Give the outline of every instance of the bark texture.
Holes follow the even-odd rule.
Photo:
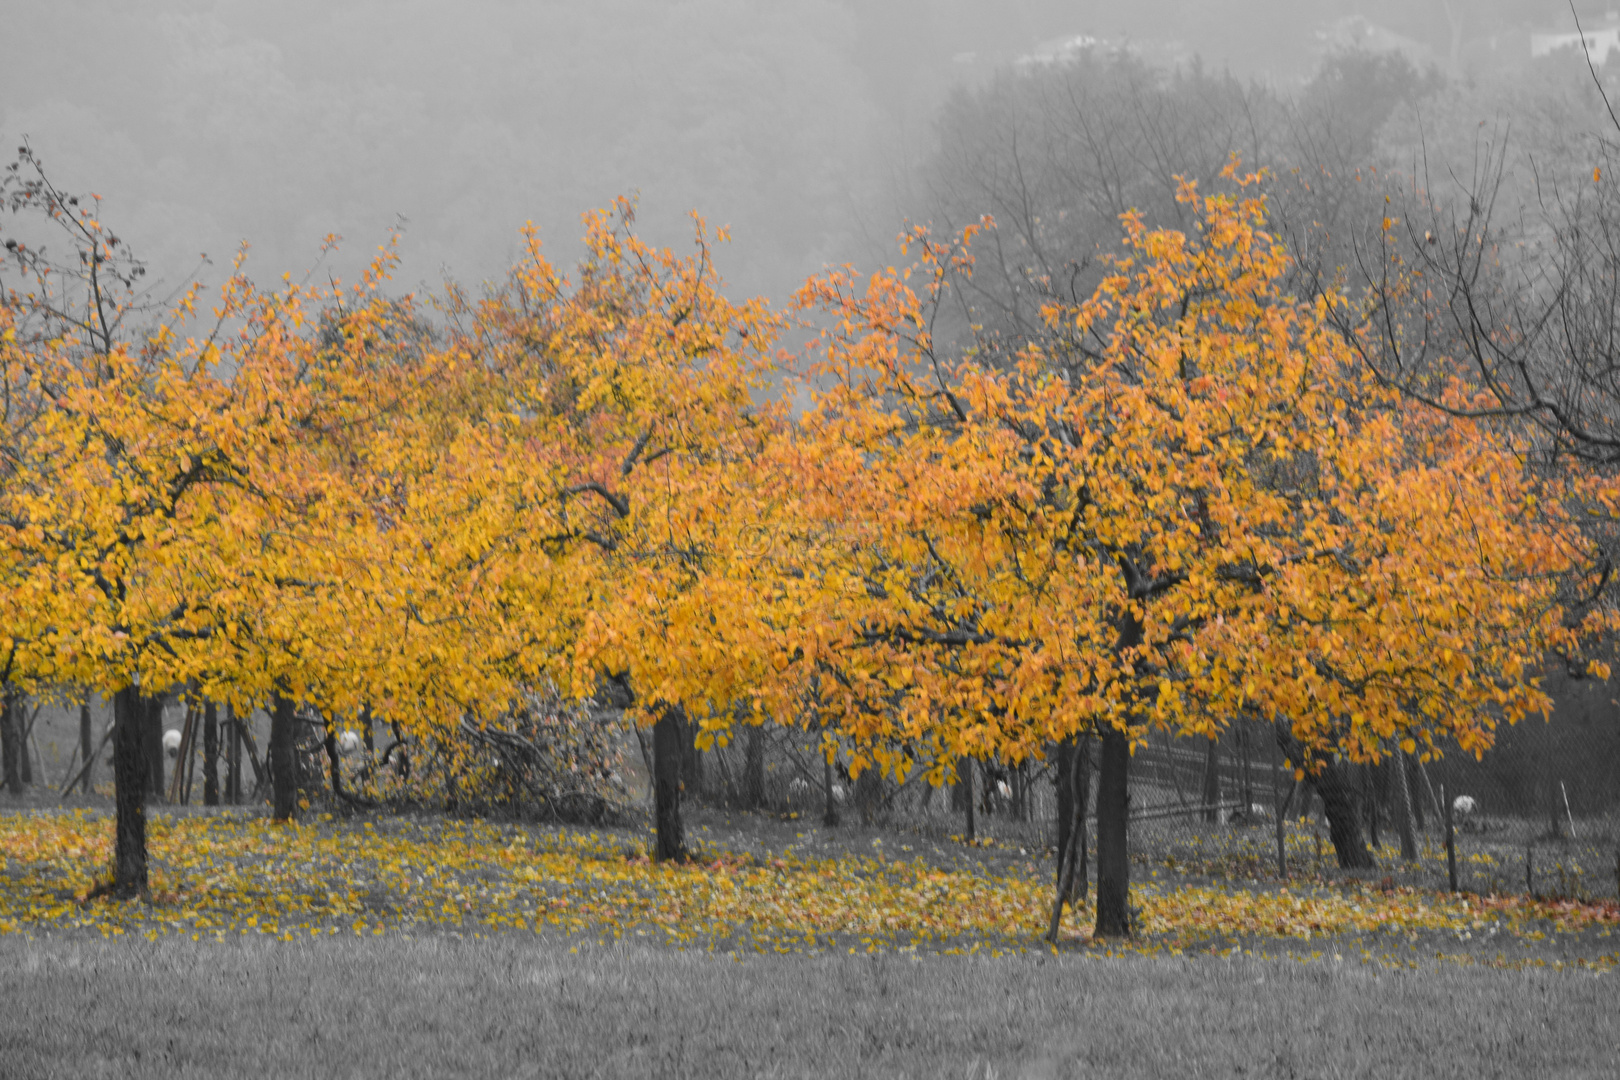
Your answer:
[[[240,727],[234,711],[234,706],[227,702],[225,710],[226,766],[225,801],[231,805],[239,805],[242,801],[242,743]]]
[[[273,795],[273,815],[274,820],[293,821],[297,816],[298,781],[295,750],[296,714],[293,700],[278,693],[273,697],[269,749]]]
[[[1056,744],[1053,760],[1056,809],[1055,822],[1057,862],[1055,886],[1061,889],[1065,874],[1064,860],[1069,848],[1071,831],[1074,827],[1075,790],[1074,785],[1074,761],[1076,754],[1076,738],[1071,737]]]
[[[976,840],[975,760],[970,757],[963,757],[958,764],[957,797],[965,813],[964,834],[969,844]]]
[[[683,710],[678,706],[664,706],[653,726],[654,788],[656,843],[656,860],[661,861],[683,861],[686,857],[681,809],[683,763],[687,758],[689,744]]]
[[[145,736],[151,714],[160,712],[160,704],[142,697],[137,687],[129,686],[114,695],[114,724],[115,838],[113,896],[122,900],[145,894],[148,887],[145,808],[149,782],[149,763]]]
[[[1128,787],[1129,743],[1123,732],[1110,725],[1102,732],[1101,743],[1099,787],[1097,797],[1097,889],[1095,937],[1125,937],[1132,933],[1128,894],[1129,874],[1127,829],[1129,809]]]
[[[0,693],[0,763],[3,767],[4,789],[13,796],[20,796],[24,792],[21,769],[22,739],[20,720],[19,695],[8,683]]]
[[[87,794],[92,791],[95,748],[93,744],[92,716],[89,704],[85,703],[80,705],[79,718],[80,750],[83,767],[81,783],[83,792]]]
[[[1399,835],[1402,861],[1415,862],[1418,856],[1413,817],[1413,804],[1410,779],[1405,755],[1397,750],[1390,764],[1394,773],[1396,796],[1396,823]]]
[[[219,746],[219,729],[216,703],[208,700],[204,705],[203,728],[204,768],[204,779],[203,802],[205,806],[217,806],[220,800],[218,770]]]
[[[1322,801],[1324,813],[1328,820],[1330,837],[1340,867],[1344,869],[1372,869],[1376,863],[1363,838],[1357,796],[1345,767],[1340,763],[1329,760],[1318,760],[1313,771],[1306,770],[1306,784]],[[1304,748],[1293,736],[1285,722],[1279,721],[1274,729],[1278,743],[1288,761],[1296,767],[1302,767],[1305,759]]]

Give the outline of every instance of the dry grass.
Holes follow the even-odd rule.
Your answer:
[[[519,935],[474,942],[440,936],[415,939],[189,942],[0,939],[0,965],[10,972],[8,1006],[0,1015],[0,1073],[16,1077],[447,1076],[1175,1076],[1383,1077],[1612,1076],[1620,1053],[1620,1031],[1613,1022],[1617,975],[1564,970],[1499,971],[1444,962],[1400,973],[1354,963],[1240,958],[1136,958],[1106,961],[1082,955],[986,959],[937,956],[728,957],[622,945],[570,947]]]

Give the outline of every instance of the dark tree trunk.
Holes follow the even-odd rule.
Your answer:
[[[877,768],[872,767],[863,770],[854,783],[854,800],[863,825],[871,825],[876,821],[882,801],[883,791],[882,775]]]
[[[658,861],[683,861],[686,857],[681,811],[682,775],[689,745],[683,711],[678,705],[664,705],[653,727],[654,787],[656,842],[656,857]]]
[[[0,763],[3,767],[4,789],[13,796],[22,796],[23,786],[20,762],[22,747],[20,716],[20,696],[8,683],[0,693]]]
[[[1074,761],[1076,754],[1076,737],[1071,737],[1057,743],[1053,759],[1056,812],[1055,824],[1056,828],[1057,878],[1054,886],[1061,888],[1065,871],[1064,858],[1069,849],[1069,841],[1074,821],[1075,788]]]
[[[112,895],[120,900],[146,894],[148,886],[145,806],[149,783],[149,758],[146,735],[152,713],[161,714],[161,701],[144,698],[137,687],[128,686],[114,694],[115,859]]]
[[[273,815],[274,820],[293,821],[297,817],[298,783],[295,742],[296,732],[296,712],[293,700],[278,693],[273,697],[270,736],[268,752],[273,790]]]
[[[1061,802],[1067,802],[1068,817],[1060,821],[1059,831],[1064,837],[1059,849],[1056,891],[1046,940],[1055,945],[1058,939],[1064,905],[1078,908],[1083,901],[1088,889],[1086,864],[1087,850],[1085,818],[1089,780],[1089,741],[1081,737],[1077,748],[1072,738],[1060,744],[1058,788]]]
[[[1317,762],[1315,771],[1306,770],[1306,782],[1322,803],[1339,866],[1344,869],[1370,869],[1377,866],[1363,839],[1355,794],[1343,765],[1330,760]],[[1289,764],[1303,768],[1304,748],[1294,738],[1286,723],[1279,720],[1275,728],[1275,736]]]
[[[1203,818],[1206,822],[1213,823],[1218,821],[1218,808],[1220,800],[1220,789],[1218,741],[1212,737],[1208,743],[1206,758],[1202,781]]]
[[[1127,827],[1129,810],[1128,783],[1129,743],[1125,734],[1111,724],[1102,731],[1099,786],[1097,800],[1097,889],[1095,937],[1128,937],[1132,931],[1128,892],[1129,874]]]
[[[82,782],[82,791],[88,795],[92,790],[95,749],[93,745],[92,718],[91,709],[87,701],[81,705],[79,717],[80,727],[80,752],[83,763]]]
[[[976,842],[975,769],[975,760],[969,756],[959,760],[957,785],[961,804],[965,811],[965,838],[970,843]]]
[[[32,760],[33,756],[30,749],[32,730],[30,721],[25,715],[24,699],[19,695],[13,709],[20,750],[20,775],[23,785],[30,786],[34,783]]]
[[[834,768],[830,758],[824,757],[824,811],[823,824],[828,827],[837,827],[840,823],[840,818],[834,793]]]
[[[1399,835],[1402,860],[1409,863],[1417,860],[1416,836],[1413,828],[1413,804],[1410,781],[1407,771],[1405,754],[1397,750],[1391,761],[1396,793],[1396,823]]]
[[[1343,869],[1373,869],[1376,863],[1364,840],[1359,823],[1355,794],[1342,766],[1333,762],[1322,762],[1314,774],[1307,773],[1307,781],[1320,799],[1339,866]]]
[[[1083,904],[1089,888],[1088,865],[1089,839],[1087,832],[1087,814],[1090,797],[1091,755],[1091,741],[1089,735],[1080,738],[1075,754],[1073,782],[1074,786],[1075,812],[1074,820],[1079,834],[1074,840],[1077,857],[1077,862],[1070,902],[1076,906]]]
[[[227,702],[225,707],[226,777],[225,802],[230,805],[240,805],[242,798],[241,750],[242,746],[241,734],[232,704]]]
[[[1381,847],[1381,830],[1387,822],[1388,785],[1388,769],[1381,765],[1368,765],[1371,783],[1369,805],[1369,816],[1368,833],[1370,844],[1375,851]]]
[[[743,787],[743,795],[746,808],[757,809],[765,805],[765,741],[762,726],[750,726],[746,736]]]
[[[376,759],[371,708],[368,703],[360,710],[360,720],[365,757],[365,763],[361,774],[363,784],[373,782]],[[636,732],[639,742],[643,736],[638,728]]]
[[[146,776],[149,794],[160,800],[165,798],[165,766],[163,744],[163,711],[161,697],[153,699],[154,705],[144,710],[144,718],[141,725],[142,743],[146,759]]]
[[[218,806],[219,800],[218,764],[219,752],[219,729],[216,703],[210,699],[204,703],[203,736],[204,762],[204,779],[203,800],[204,806]]]

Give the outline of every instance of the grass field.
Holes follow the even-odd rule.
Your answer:
[[[0,1021],[0,1076],[891,1076],[1616,1076],[1620,1061],[1620,910],[1615,905],[1439,893],[1350,876],[1302,874],[1285,883],[1229,876],[1244,860],[1215,846],[1137,864],[1138,937],[1130,942],[1091,942],[1086,911],[1070,917],[1057,951],[1040,942],[1050,898],[1051,863],[1010,835],[968,846],[944,834],[693,810],[690,838],[699,857],[682,867],[649,863],[646,828],[558,828],[421,815],[314,816],[298,826],[271,824],[260,811],[155,810],[151,817],[152,898],[128,903],[83,899],[110,859],[110,817],[97,806],[66,811],[35,807],[0,814],[0,969],[10,974]]]
[[[1620,1054],[1616,975],[1542,969],[1503,971],[1439,961],[1401,972],[1361,963],[1232,957],[954,956],[721,956],[640,945],[570,946],[529,936],[467,942],[435,937],[206,942],[0,939],[0,967],[7,971],[7,1006],[0,1014],[0,1072],[9,1077],[691,1076],[1146,1077],[1613,1077]]]

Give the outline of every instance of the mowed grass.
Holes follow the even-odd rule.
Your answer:
[[[1086,952],[994,958],[941,955],[723,955],[620,942],[604,946],[514,935],[476,941],[422,937],[189,940],[0,937],[0,966],[8,972],[6,1006],[0,1013],[0,1073],[8,1077],[458,1077],[675,1077],[844,1076],[991,1077],[1451,1077],[1614,1076],[1620,1057],[1616,974],[1569,969],[1502,970],[1438,961],[1403,971],[1362,963],[1215,956],[1102,958]]]

